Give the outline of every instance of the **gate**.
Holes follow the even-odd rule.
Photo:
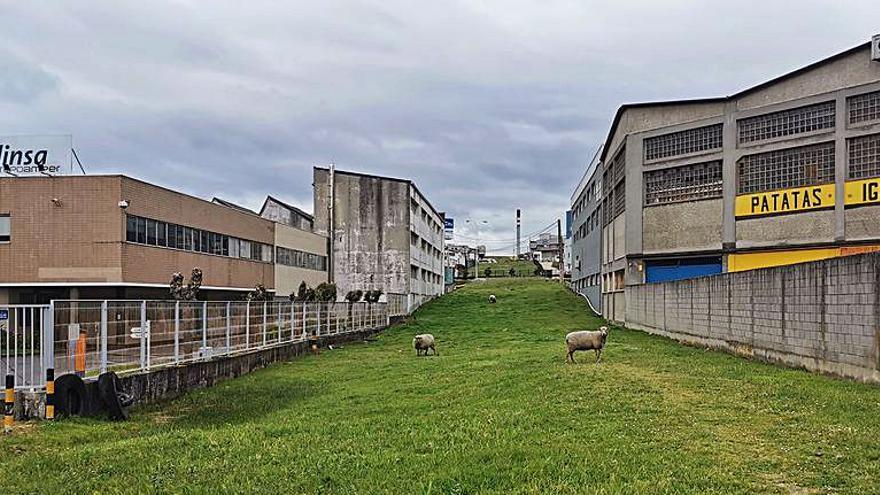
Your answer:
[[[51,320],[52,316],[49,305],[0,305],[0,370],[4,371],[4,376],[11,375],[15,378],[15,388],[38,388],[45,386],[45,368],[43,346],[45,340],[43,336],[47,330],[51,328]]]

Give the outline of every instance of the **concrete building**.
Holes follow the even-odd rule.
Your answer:
[[[423,301],[442,294],[444,290],[444,262],[443,217],[439,214],[411,181],[335,170],[315,167],[314,172],[314,192],[315,232],[322,235],[330,235],[331,277],[343,295],[350,290],[382,289],[388,295],[406,298],[410,305],[418,305]]]
[[[188,277],[193,268],[199,267],[204,273],[201,299],[240,299],[259,283],[275,293],[277,280],[283,280],[283,291],[302,280],[326,281],[326,239],[311,233],[280,225],[241,207],[224,205],[222,200],[207,201],[121,175],[94,176],[0,177],[0,303],[29,303],[68,298],[169,298],[168,288],[172,273],[181,272]],[[294,258],[290,269],[284,250],[310,254]]]
[[[571,252],[571,284],[573,289],[586,297],[595,311],[600,312],[602,307],[601,286],[601,216],[600,205],[602,168],[597,156],[591,163],[574,192],[571,199],[573,228]]]
[[[624,286],[823,259],[880,248],[880,60],[880,47],[867,43],[727,97],[623,105],[617,112],[601,153],[599,208],[601,239],[602,307],[605,315],[616,320],[624,320]]]
[[[541,233],[537,239],[533,239],[529,241],[529,249],[532,260],[541,262],[559,262],[560,239],[556,234],[546,233]]]

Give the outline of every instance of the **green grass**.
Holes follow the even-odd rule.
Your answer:
[[[509,269],[513,267],[518,277],[527,276],[533,276],[536,266],[534,262],[527,260],[521,260],[513,259],[508,256],[490,256],[489,258],[495,259],[497,263],[491,263],[481,262],[479,266],[479,276],[483,278],[486,267],[490,268],[492,272],[492,277],[504,277],[508,276]],[[473,272],[472,266],[471,273]]]
[[[564,364],[563,335],[569,330],[599,326],[581,301],[551,281],[510,279],[473,284],[425,306],[411,323],[391,329],[372,342],[283,363],[161,405],[137,409],[130,422],[112,423],[91,419],[69,420],[27,428],[0,441],[0,492],[154,492],[371,493],[880,493],[880,388],[767,365],[689,347],[635,331],[612,329],[602,365],[593,365],[590,354],[580,353],[578,365]],[[438,338],[439,357],[416,358],[410,344],[413,333],[431,332]],[[496,306],[484,303],[488,293],[498,294]]]

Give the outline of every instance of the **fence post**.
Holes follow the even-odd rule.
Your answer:
[[[176,365],[180,362],[180,356],[179,347],[180,341],[179,337],[180,325],[180,301],[175,301],[174,330],[174,359]]]
[[[231,302],[227,302],[226,305],[226,342],[225,340],[226,352],[227,354],[231,353]]]
[[[279,343],[282,341],[282,313],[281,309],[282,307],[280,302],[274,304],[277,308],[276,312],[277,330],[276,328],[277,334],[277,339]]]
[[[44,369],[55,369],[54,354],[54,319],[55,301],[51,300],[49,304],[48,313],[43,320],[44,325],[42,341],[43,345],[43,362]]]
[[[303,326],[303,339],[305,340],[307,337],[307,333],[306,312],[306,307],[308,303],[307,302],[303,302],[302,318]]]
[[[331,334],[331,322],[333,315],[333,309],[332,304],[333,306],[334,302],[328,302],[327,305],[327,329],[326,334],[329,335]]]
[[[141,301],[140,316],[140,366],[142,371],[146,369],[146,300]]]
[[[295,338],[295,303],[291,301],[290,306],[291,321],[290,324],[290,341],[293,342]]]
[[[267,304],[264,300],[263,305],[263,322],[262,326],[263,334],[263,346],[265,346],[267,341]]]
[[[201,357],[204,357],[204,355],[207,351],[207,301],[203,301],[202,322],[202,348]]]
[[[100,372],[103,373],[107,372],[108,360],[108,304],[105,299],[101,304],[100,336]]]
[[[245,327],[246,333],[245,338],[245,350],[249,349],[249,340],[250,332],[249,334],[250,312],[250,301],[247,301],[246,306],[246,322]]]
[[[321,327],[321,323],[322,303],[318,301],[317,306],[317,323],[316,327],[317,329],[316,334],[320,336]]]

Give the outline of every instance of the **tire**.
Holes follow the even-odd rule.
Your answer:
[[[97,384],[101,400],[108,412],[110,419],[117,421],[128,419],[128,412],[124,404],[121,392],[121,388],[118,376],[113,372],[104,372],[98,378]],[[127,395],[124,401],[130,405],[130,399]]]
[[[82,378],[74,374],[64,374],[55,380],[55,407],[56,415],[60,417],[78,416],[82,414],[86,405],[87,393],[85,385]]]

